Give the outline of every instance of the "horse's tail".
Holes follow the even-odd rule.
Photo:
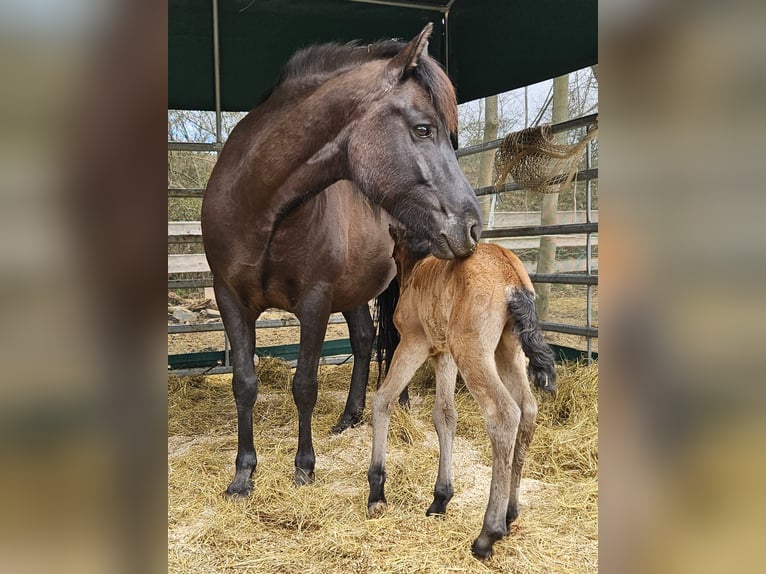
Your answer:
[[[375,299],[375,312],[378,323],[376,345],[376,351],[378,366],[378,387],[389,368],[394,351],[400,340],[400,336],[393,322],[394,312],[399,299],[400,291],[398,277],[394,277],[389,286]]]
[[[508,311],[514,322],[514,331],[519,339],[524,353],[529,360],[528,375],[533,384],[545,392],[556,393],[556,383],[555,356],[550,346],[544,339],[539,329],[535,306],[534,292],[524,288],[513,289],[513,293],[508,303]]]

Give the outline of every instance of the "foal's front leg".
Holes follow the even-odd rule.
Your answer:
[[[433,415],[433,420],[439,441],[440,452],[438,473],[434,489],[434,500],[426,512],[428,516],[435,514],[445,514],[447,505],[453,495],[453,489],[451,475],[452,450],[457,423],[457,413],[454,402],[454,396],[457,373],[457,367],[450,354],[445,353],[435,356],[434,361],[436,380],[436,394]]]
[[[373,441],[371,463],[368,472],[368,481],[370,489],[368,500],[368,516],[372,518],[382,515],[386,507],[386,500],[384,494],[384,486],[386,477],[385,462],[387,439],[391,408],[402,391],[428,356],[429,347],[425,338],[403,338],[393,355],[390,369],[384,381],[374,395],[372,409]]]

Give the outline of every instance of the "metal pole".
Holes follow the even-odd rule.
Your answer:
[[[213,20],[213,41],[214,63],[215,106],[216,120],[216,144],[222,144],[221,113],[221,100],[220,77],[219,23],[218,16],[218,0],[212,0]]]
[[[586,326],[589,330],[592,326],[592,286],[587,284],[586,305]],[[591,223],[591,208],[592,192],[591,179],[585,181],[586,187],[586,223]],[[586,235],[586,275],[591,275],[591,251],[592,245],[591,234],[589,231]],[[592,364],[592,338],[588,336],[586,340],[587,346],[587,364]],[[591,168],[591,147],[592,141],[589,141],[586,147],[586,169]]]

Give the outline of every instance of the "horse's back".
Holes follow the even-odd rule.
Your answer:
[[[423,329],[427,335],[433,351],[443,352],[449,349],[451,339],[474,332],[474,334],[492,332],[499,336],[504,325],[508,323],[507,305],[511,291],[518,288],[533,291],[532,284],[522,262],[513,252],[497,245],[484,243],[478,245],[475,253],[468,258],[453,260],[443,260],[430,256],[418,262],[413,269],[411,280],[399,302],[396,325],[402,329]],[[496,327],[486,330],[490,323]]]

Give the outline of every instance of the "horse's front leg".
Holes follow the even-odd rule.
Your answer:
[[[370,362],[375,331],[368,305],[366,303],[358,307],[343,313],[348,325],[349,334],[354,360],[350,386],[346,405],[338,423],[332,428],[332,432],[339,433],[361,422],[365,404],[365,395],[369,374]]]
[[[251,494],[253,488],[252,477],[257,465],[257,459],[253,441],[252,413],[258,390],[258,382],[254,367],[255,339],[255,323],[258,314],[245,309],[228,289],[217,281],[214,288],[217,302],[227,334],[231,343],[231,359],[233,371],[232,386],[237,411],[238,433],[238,445],[234,478],[226,490],[226,494],[232,497],[245,497]]]
[[[295,313],[300,322],[300,350],[292,387],[293,396],[298,411],[299,427],[298,448],[295,459],[295,485],[311,484],[314,480],[315,455],[312,438],[312,416],[317,398],[317,370],[323,342],[325,336],[331,308],[332,293],[329,287],[317,286],[302,298]]]
[[[408,339],[405,335],[393,355],[390,369],[384,381],[374,395],[372,411],[373,441],[371,462],[368,472],[368,481],[370,489],[368,500],[368,516],[372,518],[382,515],[386,507],[384,488],[386,478],[385,465],[387,438],[391,409],[398,396],[407,385],[418,369],[428,357],[429,347],[427,340],[423,337],[413,337]]]

